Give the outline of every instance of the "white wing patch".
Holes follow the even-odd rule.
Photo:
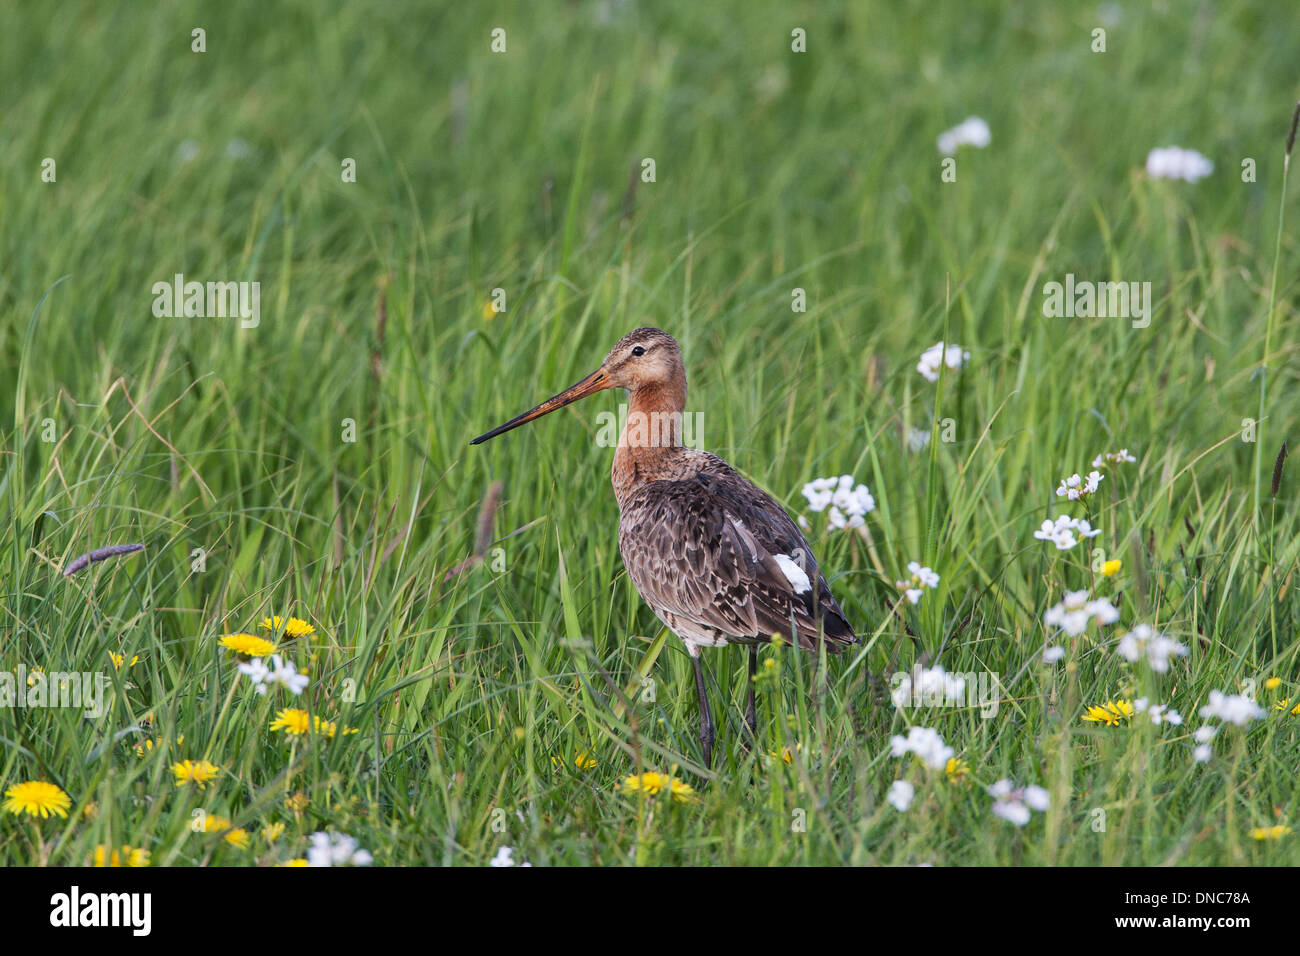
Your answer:
[[[795,594],[801,594],[811,589],[811,582],[806,572],[790,556],[783,554],[775,554],[774,558],[791,584]]]

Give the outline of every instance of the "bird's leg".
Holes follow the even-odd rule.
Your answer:
[[[755,681],[757,673],[758,659],[758,644],[750,644],[749,649],[748,686],[747,706],[745,719],[753,740],[757,745],[757,722],[755,692]]]
[[[715,733],[713,721],[706,690],[705,678],[701,659],[697,650],[692,659],[697,687],[701,723],[700,734],[703,750],[704,765],[706,770],[711,769],[712,750]]]

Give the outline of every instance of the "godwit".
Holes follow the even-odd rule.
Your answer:
[[[710,769],[715,732],[700,654],[700,647],[739,643],[749,646],[749,686],[745,722],[756,739],[755,678],[758,646],[780,633],[807,650],[823,644],[832,653],[858,640],[827,585],[800,529],[772,497],[742,477],[721,457],[682,445],[682,417],[688,388],[678,343],[662,330],[641,327],[622,338],[595,372],[546,401],[471,441],[480,443],[606,388],[625,388],[629,395],[629,410],[613,461],[611,478],[620,513],[619,548],[634,587],[662,622],[683,640],[692,660],[699,702],[704,765]]]

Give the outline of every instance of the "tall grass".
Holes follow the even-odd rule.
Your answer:
[[[646,5],[618,1],[549,6],[314,5],[7,9],[0,13],[0,352],[6,368],[0,465],[0,667],[103,672],[113,681],[109,714],[94,721],[71,709],[0,709],[0,787],[44,778],[72,796],[71,815],[39,822],[0,813],[0,863],[84,863],[99,844],[147,847],[155,864],[267,864],[301,856],[314,830],[350,832],[384,864],[485,863],[505,844],[533,864],[746,863],[1296,864],[1295,839],[1255,842],[1251,828],[1295,822],[1299,719],[1271,704],[1300,694],[1294,480],[1264,503],[1257,486],[1295,420],[1295,241],[1284,230],[1280,137],[1297,90],[1281,12],[1263,2],[1094,10],[1036,4]],[[691,664],[630,587],[617,552],[617,518],[597,416],[619,402],[599,396],[478,449],[467,440],[591,371],[618,337],[641,323],[662,326],[681,341],[706,444],[811,522],[810,540],[864,645],[839,659],[764,648],[759,748],[742,748],[743,650],[707,655],[721,747],[711,777],[701,775]],[[1163,678],[1126,664],[1113,651],[1121,624],[1078,641],[1061,667],[1042,667],[1044,609],[1081,586],[1116,599],[1124,626],[1152,623],[1191,649]],[[314,682],[302,699],[255,694],[216,640],[272,614],[311,620],[318,634],[284,648]],[[893,710],[878,680],[922,660],[1003,680],[1000,709]],[[1121,320],[1044,318],[1041,286],[1069,273],[1099,281],[1151,281],[1157,304],[1149,329]],[[154,318],[150,287],[174,276],[261,283],[261,321]],[[1103,535],[1065,554],[1031,534],[1060,510],[1056,482],[1123,445],[1140,459],[1109,474],[1088,516]],[[869,485],[878,503],[864,535],[828,531],[798,493],[805,480],[848,472]],[[1269,715],[1245,731],[1221,731],[1208,764],[1193,761],[1191,735],[1208,692],[1253,689]],[[889,757],[889,737],[912,723],[934,727],[970,766],[965,784]],[[1144,694],[1181,710],[1184,727],[1099,727],[1079,721],[1084,705]],[[984,787],[1003,777],[1047,786],[1054,805],[1022,830],[993,817]],[[1196,185],[1149,180],[1141,170],[1148,149],[1177,142],[1215,158],[1215,174]],[[957,155],[957,182],[943,183],[934,136],[974,112],[990,122],[993,144]],[[698,791],[693,802],[621,794],[620,783],[639,770],[671,771]],[[296,739],[268,728],[278,710],[296,704],[358,733]],[[973,353],[967,367],[931,385],[913,367],[940,337]],[[941,586],[898,614],[895,581],[914,558],[940,572]],[[92,547],[137,540],[147,549],[64,578],[61,568]],[[472,563],[482,498],[498,480],[504,489],[483,561]],[[207,789],[175,786],[169,766],[188,757],[222,767]],[[247,850],[193,829],[198,810],[250,831]],[[895,777],[916,782],[917,802],[903,815],[883,801]],[[1093,547],[1124,565],[1112,579],[1095,573]],[[934,429],[925,452],[908,451],[909,429]],[[790,52],[792,28],[807,30],[808,53]],[[490,52],[492,28],[507,29],[507,53]],[[207,29],[207,53],[190,52],[193,28]],[[57,160],[57,182],[40,181],[42,158]],[[1267,506],[1271,546],[1253,545]],[[1089,51],[1104,16],[1109,51]],[[808,311],[791,312],[792,289],[807,291]],[[501,288],[505,314],[484,309]]]

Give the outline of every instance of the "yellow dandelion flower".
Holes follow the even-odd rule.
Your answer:
[[[156,743],[153,739],[147,739],[134,747],[137,757],[143,757],[153,752],[156,746],[161,750],[164,746],[164,741],[159,741]],[[182,746],[185,739],[184,735],[179,735],[176,740],[176,746]]]
[[[310,716],[305,710],[298,708],[287,708],[279,711],[275,719],[270,724],[270,730],[282,730],[291,735],[300,736],[309,733],[311,722]]]
[[[310,724],[310,716],[305,710],[298,708],[287,708],[278,712],[276,719],[271,722],[270,730],[283,730],[290,735],[304,735],[309,732]]]
[[[1106,577],[1112,577],[1122,568],[1122,561],[1118,560],[1108,560],[1103,563],[1102,570],[1102,574]]]
[[[597,760],[589,755],[586,751],[577,753],[573,761],[573,765],[581,770],[589,770],[595,768],[598,764]],[[566,761],[564,757],[560,755],[556,755],[552,757],[552,764],[558,768],[562,767],[566,765]]]
[[[483,319],[490,320],[498,313],[492,300],[489,299],[485,301],[481,312]]]
[[[70,797],[59,787],[44,781],[29,781],[14,785],[4,792],[6,799],[3,805],[3,809],[14,815],[25,813],[46,818],[53,814],[66,819],[71,803]]]
[[[965,759],[953,757],[948,759],[945,768],[945,774],[950,783],[958,783],[965,782],[969,773],[969,767],[968,763]]]
[[[623,792],[627,794],[642,792],[652,795],[656,795],[666,786],[671,786],[671,777],[652,771],[637,775],[630,775],[624,782],[622,786]]]
[[[288,735],[300,736],[308,734],[309,730],[331,739],[335,737],[338,729],[336,722],[309,715],[306,711],[300,708],[287,708],[278,712],[276,719],[270,723],[270,730],[282,730]],[[357,728],[344,728],[343,732],[344,736],[358,733]]]
[[[203,820],[202,831],[206,833],[220,833],[224,841],[240,849],[248,848],[250,838],[248,832],[242,828],[235,828],[230,819],[215,814],[205,816]]]
[[[106,845],[101,844],[96,846],[93,852],[92,866],[100,868],[107,867],[116,868],[120,867],[135,868],[148,867],[151,863],[149,850],[124,845],[120,848],[110,848]]]
[[[1280,686],[1282,682],[1280,678],[1275,676],[1267,679],[1264,683],[1265,688],[1269,690],[1274,690]]]
[[[206,760],[187,760],[174,763],[170,768],[176,778],[176,785],[180,787],[188,783],[194,783],[201,789],[205,788],[208,782],[215,778],[220,771],[219,767]]]
[[[767,757],[772,760],[780,760],[788,765],[792,765],[794,754],[802,751],[802,744],[797,742],[793,749],[787,746],[783,746],[779,752],[776,751],[768,752]]]
[[[260,625],[263,629],[276,632],[282,629],[285,637],[292,638],[309,637],[315,633],[315,628],[309,623],[301,619],[290,617],[287,622],[280,616],[272,616],[264,619]]]
[[[1283,711],[1290,709],[1292,715],[1300,716],[1300,702],[1292,707],[1290,698],[1283,698],[1274,705],[1276,710]]]
[[[642,774],[629,776],[622,784],[622,791],[626,794],[644,793],[653,796],[665,791],[669,793],[674,802],[685,803],[695,799],[696,793],[693,788],[673,776],[656,772],[647,772]]]
[[[109,656],[115,670],[120,670],[125,662],[125,655],[110,651]],[[128,669],[138,663],[140,659],[136,654],[131,660]]]
[[[1133,714],[1133,706],[1129,701],[1122,699],[1108,701],[1103,705],[1090,705],[1082,717],[1083,721],[1103,723],[1108,726],[1119,726],[1122,722],[1131,718]]]
[[[251,657],[263,657],[268,656],[275,652],[276,648],[275,644],[268,640],[251,634],[240,633],[223,636],[219,641],[220,645],[242,656]]]
[[[304,858],[296,858],[276,865],[282,867],[308,867],[309,865],[308,861]]]
[[[1278,840],[1292,833],[1292,828],[1284,825],[1276,825],[1276,826],[1265,828],[1254,828],[1250,834],[1252,838],[1258,841],[1271,840]]]
[[[284,832],[286,828],[284,822],[277,822],[264,826],[261,831],[263,838],[269,843],[277,842]]]

